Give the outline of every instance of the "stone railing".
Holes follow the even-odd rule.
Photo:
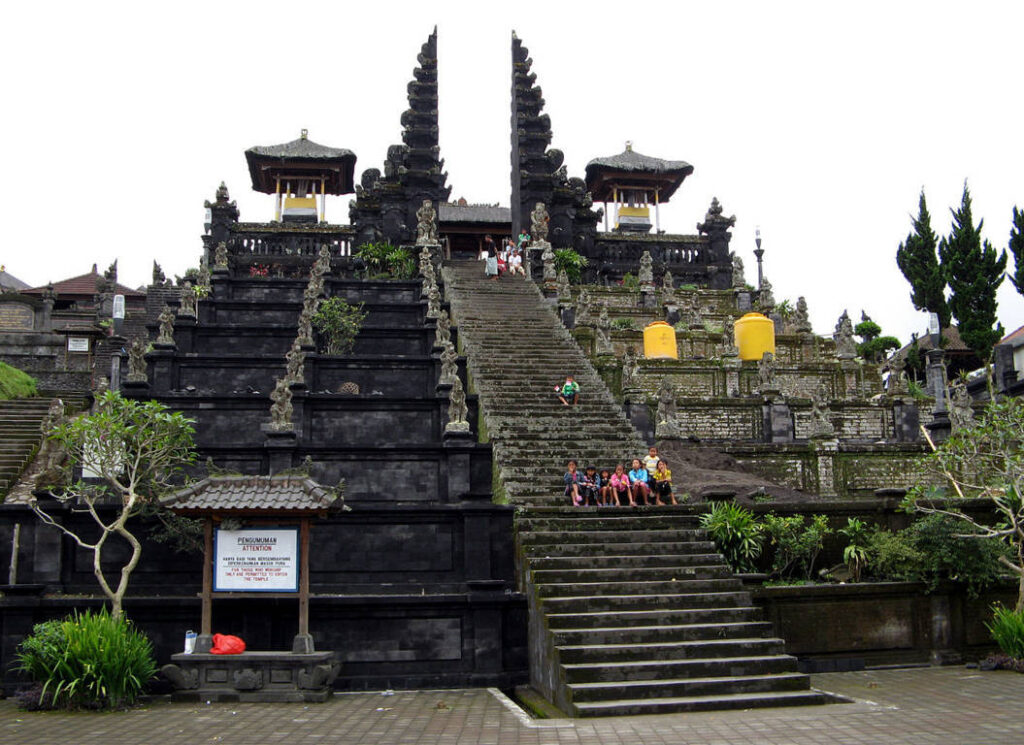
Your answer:
[[[347,257],[351,255],[354,231],[350,226],[334,225],[301,225],[237,223],[231,231],[228,246],[230,254],[238,258],[249,257],[256,259],[278,260],[285,257],[309,257],[314,260],[323,244],[330,246],[332,257]]]
[[[671,272],[677,285],[692,284],[704,287],[715,286],[714,277],[720,272],[727,287],[731,280],[731,266],[726,259],[720,266],[715,262],[707,237],[698,235],[636,234],[597,233],[592,247],[583,252],[588,260],[588,266],[584,273],[584,282],[594,284],[614,284],[619,282],[626,273],[638,274],[641,257],[645,251],[649,252],[653,261],[654,276],[658,283],[666,270]]]

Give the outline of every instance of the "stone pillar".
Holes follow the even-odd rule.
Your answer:
[[[575,328],[575,317],[576,315],[574,306],[570,304],[562,304],[560,303],[558,307],[561,321],[563,325],[566,329],[571,330]]]
[[[1013,347],[1009,344],[1001,344],[994,347],[994,383],[997,392],[1003,394],[1018,380],[1018,373],[1015,369],[1013,355]]]
[[[146,359],[152,362],[152,372],[150,384],[154,392],[165,392],[173,390],[177,387],[174,372],[174,359],[177,348],[176,344],[168,344],[154,343],[151,351],[146,354]]]
[[[747,290],[741,290],[736,292],[736,306],[738,311],[745,313],[752,311],[752,307],[751,292]]]
[[[926,385],[928,393],[935,398],[935,407],[932,413],[934,419],[927,425],[934,443],[944,442],[948,437],[951,430],[946,397],[947,380],[943,349],[931,349],[926,352],[927,363],[926,370]]]
[[[894,399],[893,408],[894,439],[898,442],[920,442],[920,419],[918,407],[914,401],[899,397]]]
[[[294,455],[297,448],[298,437],[294,430],[279,431],[271,430],[265,424],[264,429],[265,437],[264,448],[268,451],[269,475],[273,475],[294,466]]]
[[[445,466],[446,470],[446,502],[458,502],[469,498],[471,490],[471,455],[475,442],[475,437],[472,432],[445,431],[442,438],[443,446],[446,450]]]
[[[738,357],[728,357],[723,360],[723,366],[725,370],[725,377],[726,395],[731,398],[738,398],[740,395],[740,387],[739,374],[742,364]]]
[[[774,443],[791,443],[794,439],[794,419],[790,408],[784,397],[777,392],[771,392],[766,397],[763,409],[765,418],[764,429],[766,441]]]
[[[835,477],[834,461],[839,449],[838,439],[831,437],[813,438],[810,444],[810,448],[816,457],[818,490],[819,495],[832,497],[837,496]]]

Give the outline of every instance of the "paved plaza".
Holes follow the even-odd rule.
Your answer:
[[[338,695],[328,704],[216,704],[208,705],[153,703],[128,712],[106,714],[24,713],[9,700],[0,702],[0,743],[14,745],[236,745],[288,743],[311,745],[342,743],[378,745],[487,743],[497,745],[699,744],[704,745],[817,744],[842,745],[857,743],[969,745],[1024,743],[1024,675],[949,667],[871,671],[813,676],[813,686],[854,699],[855,703],[810,707],[582,720],[530,720],[495,690],[477,689]]]

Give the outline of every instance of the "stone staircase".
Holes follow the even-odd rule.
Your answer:
[[[34,456],[42,437],[40,426],[48,411],[52,398],[48,397],[35,397],[0,401],[0,497],[5,496]]]
[[[516,523],[520,579],[530,602],[531,686],[559,709],[572,716],[598,716],[824,703],[825,695],[810,689],[808,676],[798,673],[796,659],[783,653],[784,647],[698,525],[690,507],[578,508],[568,506],[561,479],[568,457],[601,468],[644,454],[647,449],[598,375],[533,283],[516,278],[486,280],[479,262],[465,262],[445,267],[446,291],[490,438],[505,495],[521,509]],[[581,386],[581,404],[572,408],[563,407],[552,392],[567,372],[574,375]]]

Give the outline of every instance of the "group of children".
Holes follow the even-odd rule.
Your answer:
[[[509,238],[500,250],[496,248],[493,238],[489,235],[485,235],[479,258],[485,262],[485,274],[493,280],[506,273],[513,275],[519,274],[525,278],[525,270],[523,266],[523,254],[524,246],[529,243],[530,237],[528,233],[520,233],[518,244]]]
[[[608,469],[601,470],[599,475],[595,466],[589,465],[580,473],[576,460],[569,460],[563,480],[565,484],[565,494],[574,506],[622,506],[626,499],[629,506],[646,505],[664,505],[667,498],[673,505],[678,504],[672,490],[672,478],[666,462],[658,457],[658,449],[652,446],[644,459],[632,459],[632,468],[627,474],[624,464],[617,464],[611,474]]]

